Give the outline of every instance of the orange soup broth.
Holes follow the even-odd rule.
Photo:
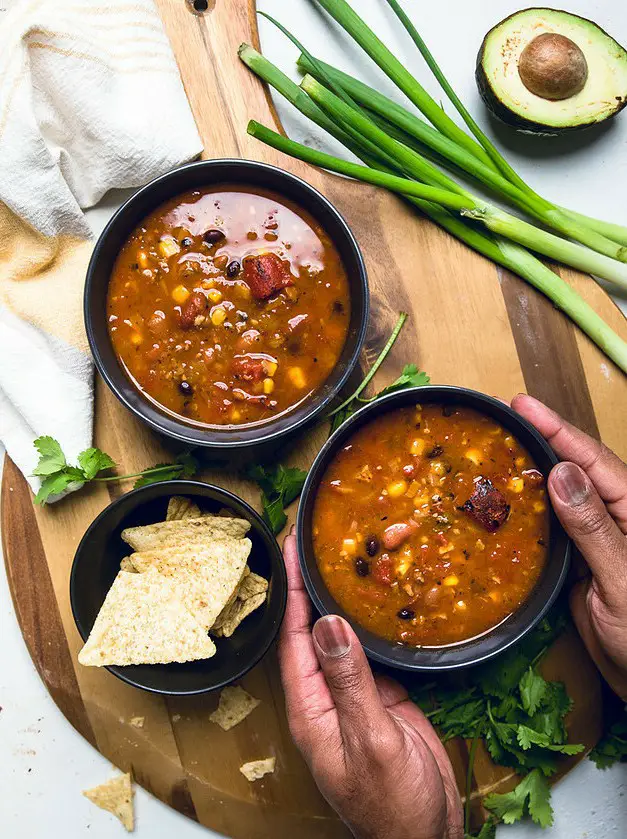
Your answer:
[[[149,215],[131,235],[118,256],[111,278],[108,297],[109,331],[115,352],[132,380],[145,395],[169,411],[197,424],[238,425],[267,421],[301,403],[324,383],[336,364],[345,343],[350,317],[348,279],[336,247],[315,218],[292,202],[267,190],[224,186],[217,189],[196,190],[174,198]],[[259,300],[250,286],[249,269],[260,256],[270,260],[272,270],[279,273],[286,286]]]
[[[327,588],[339,605],[358,623],[378,636],[410,646],[439,646],[457,643],[484,633],[508,618],[529,595],[546,564],[549,533],[549,514],[545,483],[527,451],[508,431],[489,418],[471,409],[429,405],[403,408],[384,415],[357,431],[328,467],[318,491],[313,516],[313,540],[317,562]],[[461,508],[486,477],[510,507],[507,519],[492,533]],[[409,533],[395,549],[386,549],[386,542],[395,542],[398,533]]]

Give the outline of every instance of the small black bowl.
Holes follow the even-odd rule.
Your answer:
[[[344,218],[323,195],[301,179],[281,169],[254,161],[225,159],[197,162],[182,166],[154,180],[134,193],[111,219],[98,239],[88,267],[84,295],[84,314],[87,336],[98,372],[119,400],[136,416],[158,432],[189,446],[207,447],[214,458],[229,459],[234,456],[240,460],[259,455],[262,450],[276,448],[319,417],[344,386],[357,363],[366,332],[369,310],[369,292],[365,265],[358,245]],[[126,373],[116,357],[109,335],[107,320],[107,296],[110,277],[119,252],[136,226],[150,213],[167,200],[188,190],[221,184],[250,186],[270,189],[291,200],[310,213],[323,227],[338,250],[348,278],[351,301],[351,315],[345,345],[334,369],[323,385],[301,404],[266,422],[252,425],[222,427],[195,425],[165,410],[142,394]]]
[[[410,389],[389,395],[360,410],[337,430],[322,448],[312,466],[303,489],[297,517],[297,531],[300,566],[308,592],[315,606],[321,614],[339,614],[350,622],[371,659],[389,667],[412,671],[444,671],[457,669],[480,663],[501,653],[528,633],[545,615],[555,600],[565,580],[570,560],[570,541],[551,509],[550,540],[547,565],[532,592],[516,612],[492,630],[478,637],[452,645],[439,647],[411,647],[383,639],[360,626],[338,605],[327,590],[316,563],[312,539],[312,518],[317,489],[330,462],[356,431],[382,414],[407,406],[432,403],[469,407],[491,417],[507,429],[525,446],[545,478],[559,460],[542,436],[523,418],[501,401],[472,390],[451,386],[428,386]]]
[[[252,524],[248,536],[253,543],[248,566],[270,581],[266,602],[246,618],[231,637],[216,639],[217,653],[210,659],[182,664],[111,666],[106,669],[128,684],[155,693],[170,695],[192,695],[213,691],[239,679],[262,659],[275,639],[283,619],[287,595],[287,577],[280,549],[273,535],[257,513],[246,502],[229,492],[216,486],[195,481],[173,480],[147,486],[130,492],[117,499],[100,513],[85,533],[76,551],[70,577],[70,600],[75,621],[81,637],[86,640],[109,590],[120,568],[120,561],[133,550],[120,538],[124,528],[165,520],[168,501],[172,495],[181,495],[194,499],[203,510],[216,512],[225,507]]]

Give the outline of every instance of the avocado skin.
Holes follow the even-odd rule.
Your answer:
[[[483,66],[483,60],[487,42],[493,30],[500,26],[506,21],[517,17],[521,12],[533,11],[533,7],[519,10],[501,20],[489,30],[483,40],[477,56],[475,75],[476,83],[481,97],[489,111],[502,122],[520,132],[538,134],[549,136],[555,136],[578,132],[599,124],[613,118],[627,106],[627,98],[623,99],[617,106],[613,113],[601,120],[593,119],[586,123],[580,123],[576,125],[560,127],[550,126],[523,117],[515,113],[505,106],[494,92],[489,82]],[[553,11],[563,12],[592,24],[610,37],[608,33],[591,20],[559,9]]]

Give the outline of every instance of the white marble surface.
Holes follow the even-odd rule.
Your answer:
[[[53,704],[33,668],[17,626],[4,574],[0,575],[0,834],[8,839],[29,839],[47,834],[68,839],[104,839],[122,835],[122,828],[113,817],[95,808],[79,794],[82,789],[102,782],[113,771],[110,765],[75,733]],[[624,184],[627,178],[627,115],[605,130],[568,140],[550,140],[520,137],[490,123],[476,93],[472,73],[476,51],[483,35],[493,24],[522,5],[511,0],[484,0],[470,5],[466,0],[444,0],[428,3],[404,2],[462,99],[532,185],[561,204],[627,224]],[[556,812],[556,825],[543,833],[530,824],[499,829],[499,839],[529,839],[540,834],[546,839],[605,839],[624,836],[627,819],[627,765],[602,773],[586,761],[554,789],[553,800]],[[258,6],[278,16],[320,56],[356,72],[367,64],[329,29],[309,0],[261,0]],[[139,788],[137,792],[137,835],[142,839],[189,838],[215,835],[173,812]],[[406,39],[399,34],[381,0],[354,0],[356,6],[434,94],[438,92]],[[594,19],[623,42],[627,41],[627,5],[621,0],[569,0],[568,9]],[[268,56],[292,73],[295,50],[264,23],[261,34]],[[100,229],[120,200],[120,195],[109,196],[90,216],[94,229]],[[306,125],[281,108],[286,127],[293,137],[312,138]],[[374,71],[362,75],[373,82],[379,78]]]

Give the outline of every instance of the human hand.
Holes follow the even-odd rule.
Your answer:
[[[311,606],[299,569],[295,535],[285,539],[284,553],[289,583],[288,603],[280,639],[279,656],[289,724],[294,741],[304,757],[322,794],[358,839],[462,839],[464,831],[461,804],[449,758],[435,731],[418,707],[411,702],[405,689],[390,679],[373,676],[360,642],[346,621],[337,616],[327,616],[319,619],[311,631]]]
[[[575,585],[571,593],[571,609],[576,626],[591,656],[608,683],[623,700],[627,702],[627,465],[605,446],[573,426],[533,397],[520,394],[512,402],[512,407],[536,427],[563,461],[552,469],[548,483],[548,489],[555,512],[587,563],[591,573]]]

